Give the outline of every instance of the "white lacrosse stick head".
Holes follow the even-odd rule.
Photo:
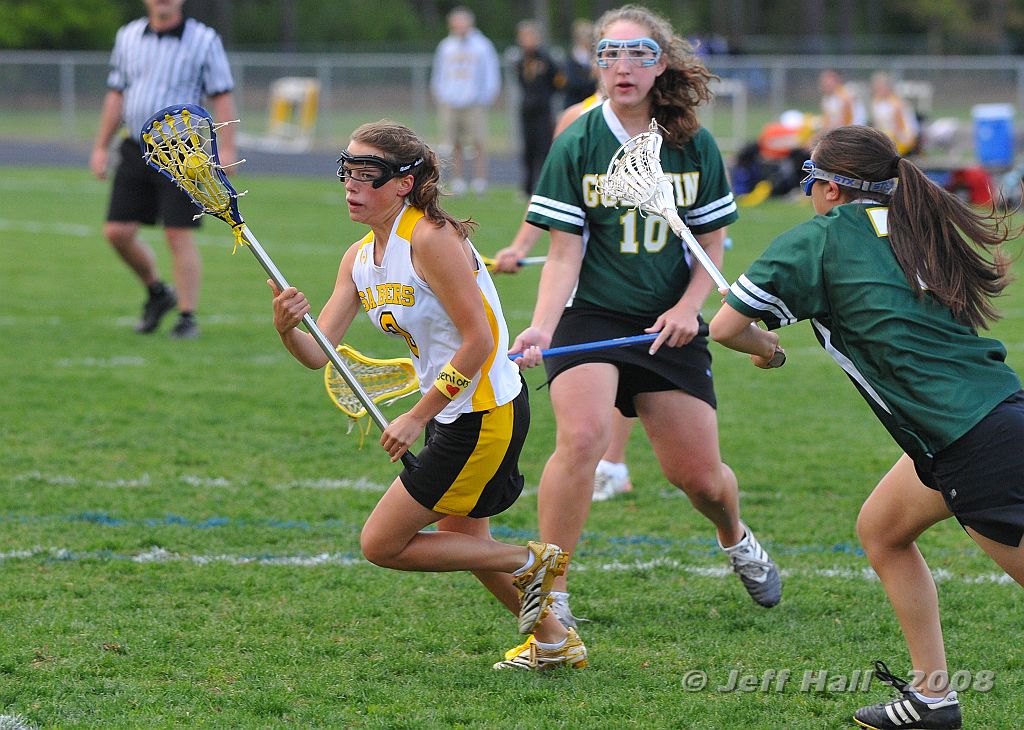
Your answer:
[[[660,160],[660,151],[664,140],[656,120],[652,118],[649,129],[627,140],[612,157],[604,180],[600,187],[602,193],[622,204],[648,212],[660,214],[675,208],[674,197],[671,182],[663,171]]]

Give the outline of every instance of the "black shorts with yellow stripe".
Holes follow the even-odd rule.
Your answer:
[[[529,428],[530,412],[527,387],[524,382],[518,395],[508,403],[490,410],[461,414],[453,423],[445,424],[432,420],[427,427],[424,447],[417,455],[419,465],[412,470],[407,468],[399,475],[407,491],[420,505],[440,513],[478,518],[488,517],[502,512],[512,505],[522,492],[525,481],[518,468],[518,460]]]

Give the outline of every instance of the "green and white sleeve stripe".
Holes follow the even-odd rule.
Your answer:
[[[539,223],[548,227],[554,227],[560,230],[570,230],[570,232],[581,233],[585,224],[585,213],[582,208],[550,198],[538,195],[532,195],[528,209],[528,218],[531,223]]]
[[[698,208],[689,209],[684,215],[684,221],[688,227],[703,227],[735,212],[737,208],[733,195],[730,191],[727,195]]]
[[[795,323],[798,319],[782,299],[755,285],[745,274],[740,276],[732,286],[730,292],[745,305],[759,314],[769,327],[773,329]]]

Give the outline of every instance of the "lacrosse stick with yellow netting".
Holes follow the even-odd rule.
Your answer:
[[[205,109],[196,105],[174,105],[161,110],[152,116],[143,127],[141,138],[144,160],[183,189],[203,213],[219,218],[230,225],[235,237],[235,244],[248,247],[280,291],[289,288],[288,282],[246,225],[238,209],[237,200],[240,196],[230,183],[219,160],[216,137],[216,132],[230,122],[216,123]],[[334,347],[308,312],[302,322],[355,397],[382,432],[389,423]],[[418,462],[410,451],[401,456],[403,463],[411,468]]]
[[[366,394],[374,403],[391,402],[418,391],[419,382],[412,361],[408,358],[379,359],[366,356],[349,346],[344,344],[338,346],[337,351]],[[353,420],[368,415],[364,404],[340,375],[332,363],[328,363],[324,372],[324,383],[329,396],[334,404]]]

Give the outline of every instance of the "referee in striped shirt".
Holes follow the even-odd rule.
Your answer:
[[[89,166],[98,179],[106,179],[110,141],[123,125],[126,135],[120,145],[120,162],[116,168],[104,234],[117,253],[148,289],[148,297],[135,330],[145,335],[156,330],[165,314],[178,306],[179,318],[170,335],[176,339],[194,339],[200,334],[195,315],[201,279],[201,263],[192,232],[200,223],[192,218],[199,210],[175,184],[144,163],[138,139],[143,125],[153,113],[171,104],[198,103],[207,96],[214,120],[236,119],[232,92],[234,83],[222,42],[216,31],[182,13],[183,0],[144,0],[148,15],[119,28],[112,54],[108,86]],[[140,224],[153,225],[160,219],[174,260],[174,277],[177,291],[162,281],[152,249],[137,237]],[[237,159],[233,128],[229,126],[217,137],[221,161],[226,165]]]

